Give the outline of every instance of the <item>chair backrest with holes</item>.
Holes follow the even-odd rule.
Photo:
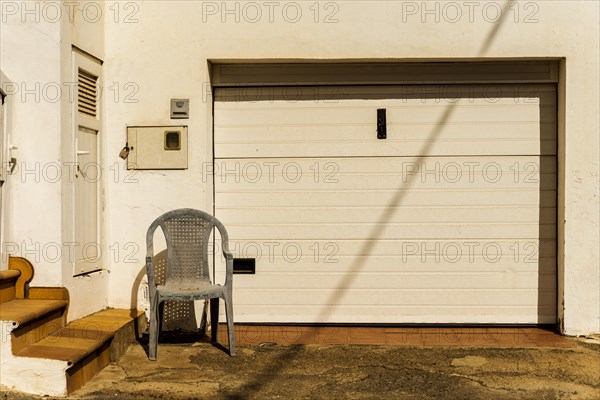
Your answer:
[[[208,259],[208,244],[212,231],[215,226],[219,229],[223,240],[227,242],[227,236],[224,226],[215,218],[209,214],[199,210],[189,209],[177,209],[166,213],[157,218],[149,228],[147,240],[151,240],[155,229],[160,226],[165,236],[167,247],[167,267],[165,277],[165,284],[171,280],[183,281],[211,280]]]

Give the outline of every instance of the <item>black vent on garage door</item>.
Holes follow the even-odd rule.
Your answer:
[[[98,77],[88,73],[80,68],[78,71],[78,111],[84,114],[95,118],[97,115],[97,87]]]

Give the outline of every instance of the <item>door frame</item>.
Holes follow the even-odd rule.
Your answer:
[[[4,209],[3,205],[4,201],[4,184],[6,177],[5,164],[7,140],[6,139],[7,134],[6,111],[6,104],[8,100],[7,96],[0,85],[0,270],[5,270],[8,266],[8,261],[5,257],[4,252],[5,231],[4,226],[5,221],[4,214]],[[0,82],[5,82],[4,75],[0,70]]]
[[[98,77],[97,84],[97,108],[96,119],[78,112],[78,96],[75,92],[72,104],[72,118],[71,141],[70,145],[73,163],[73,168],[69,171],[72,179],[72,201],[71,224],[73,243],[77,242],[77,206],[76,173],[78,159],[77,150],[77,137],[80,126],[96,131],[97,167],[98,173],[102,174],[103,165],[102,126],[102,120],[101,116],[102,110],[101,93],[103,84],[102,65],[97,59],[88,56],[73,47],[72,54],[72,82],[76,83],[77,88],[79,68]],[[100,267],[84,271],[76,271],[79,249],[75,250],[75,260],[69,260],[72,266],[72,276],[85,275],[106,269],[106,252],[104,214],[102,205],[104,185],[102,175],[100,175],[97,184],[97,196],[96,200],[97,210],[97,228],[96,237],[98,241],[97,245],[100,253]]]

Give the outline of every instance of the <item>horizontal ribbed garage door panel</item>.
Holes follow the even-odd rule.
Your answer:
[[[375,226],[381,226],[383,237],[452,238],[470,239],[475,238],[537,237],[548,238],[556,237],[555,210],[552,205],[540,207],[540,188],[552,194],[556,187],[555,158],[546,156],[487,157],[428,157],[424,159],[408,157],[332,158],[316,161],[307,159],[283,159],[278,161],[257,159],[217,159],[215,180],[220,187],[216,203],[227,210],[230,227],[246,238],[262,239],[293,238],[298,239],[321,238],[357,239],[370,237]],[[360,208],[352,207],[355,194],[379,192],[373,198],[377,203],[360,202]],[[291,209],[290,200],[298,197],[311,203]],[[449,204],[448,194],[457,195],[458,205]],[[512,204],[516,192],[524,198],[520,203]],[[270,198],[262,197],[264,193],[271,194]],[[257,193],[261,200],[253,201]],[[255,205],[259,210],[249,211]]]
[[[511,290],[518,291],[532,291],[531,283],[538,280],[537,274],[531,273],[523,273],[518,275],[497,273],[489,274],[474,274],[447,274],[440,278],[430,280],[427,285],[423,285],[425,275],[391,274],[358,274],[351,286],[352,290],[370,291],[375,286],[378,290],[405,291],[459,290],[463,289],[475,291],[482,290],[499,291],[497,282],[510,283],[514,281]],[[316,272],[310,275],[295,275],[293,280],[282,280],[282,275],[263,275],[260,282],[247,278],[243,290],[270,290],[263,287],[271,287],[280,290],[329,290],[332,286],[336,288],[349,288],[343,276],[322,274]],[[555,279],[549,275],[542,275],[543,280],[548,282],[544,285],[544,289],[550,291],[555,290]]]
[[[312,105],[299,102],[281,103],[276,102],[266,110],[258,103],[256,107],[245,106],[241,103],[232,103],[231,109],[224,110],[215,121],[219,129],[247,128],[252,126],[258,132],[265,129],[265,125],[278,128],[298,127],[302,128],[311,127],[315,129],[332,128],[336,129],[354,126],[370,127],[376,119],[373,111],[384,105],[389,115],[388,124],[392,127],[401,127],[413,125],[429,127],[440,122],[449,109],[451,113],[448,120],[444,120],[444,124],[481,127],[494,121],[497,127],[516,125],[532,128],[538,133],[540,124],[554,124],[554,119],[555,106],[541,106],[537,104],[528,104],[512,103],[506,104],[490,103],[486,104],[484,100],[477,100],[477,105],[469,103],[429,104],[415,100],[415,105],[404,105],[402,100],[389,101],[393,104],[399,102],[394,106],[374,100],[341,100],[337,103],[321,105],[319,103]],[[497,112],[511,115],[504,121],[497,121]],[[480,137],[488,139],[495,139],[482,131]],[[283,137],[289,137],[297,131],[287,131]],[[336,110],[335,114],[330,113],[332,109]],[[236,122],[225,122],[221,125],[222,120]],[[260,136],[253,141],[260,141]],[[251,129],[248,134],[254,133]],[[398,135],[402,132],[399,128]]]
[[[272,303],[280,305],[288,304],[295,305],[313,304],[317,309],[320,305],[332,303],[332,299],[338,300],[345,299],[344,305],[377,304],[390,304],[390,297],[401,306],[422,305],[463,306],[472,302],[477,296],[477,305],[507,306],[524,305],[532,306],[537,304],[539,292],[537,288],[533,289],[492,289],[488,288],[476,289],[469,289],[465,288],[453,290],[432,288],[426,289],[421,288],[405,289],[379,289],[375,291],[368,289],[363,290],[343,288],[331,290],[326,290],[302,287],[293,290],[288,288],[264,289],[267,293],[283,293]],[[264,304],[263,296],[258,296],[254,289],[254,296],[250,294],[244,304]],[[541,293],[542,298],[548,297],[544,293],[552,296],[553,289]]]
[[[470,319],[464,316],[477,314],[477,323],[497,323],[501,321],[511,321],[511,323],[531,323],[531,314],[536,314],[536,323],[551,323],[555,321],[555,306],[551,299],[556,296],[553,290],[542,292],[536,290],[524,291],[460,290],[452,291],[437,290],[425,291],[421,289],[403,291],[399,290],[351,290],[343,289],[335,291],[308,290],[304,289],[295,290],[283,289],[278,291],[270,290],[260,291],[261,295],[257,295],[257,289],[249,291],[238,291],[236,307],[237,321],[247,316],[268,321],[273,319],[272,315],[283,314],[293,318],[294,322],[313,322],[317,319],[322,322],[340,322],[340,315],[344,316],[344,322],[373,322],[392,321],[398,323],[412,323],[416,321],[423,323],[464,323]],[[395,299],[394,303],[390,304],[390,299]]]
[[[219,103],[219,113],[215,113],[215,152],[218,158],[235,158],[251,156],[268,157],[327,157],[373,155],[406,156],[423,154],[426,150],[427,155],[499,154],[522,155],[556,155],[555,127],[556,115],[556,102],[552,84],[538,89],[514,89],[519,93],[527,93],[528,97],[484,98],[480,87],[471,88],[476,94],[468,98],[448,100],[431,94],[429,98],[423,99],[407,93],[403,87],[389,89],[389,95],[397,98],[374,100],[363,100],[339,98],[327,100],[270,99],[254,102],[232,101]],[[387,139],[383,141],[374,140],[377,108],[387,108]],[[343,87],[335,89],[350,96],[367,95],[362,87]],[[499,92],[511,93],[511,90],[504,89]]]
[[[463,240],[472,240],[482,238],[497,238],[502,239],[515,237],[534,238],[556,238],[556,228],[555,224],[538,226],[537,224],[506,223],[492,225],[483,223],[477,224],[396,224],[381,222],[376,222],[360,224],[353,223],[337,224],[296,224],[292,225],[288,224],[238,225],[230,222],[228,226],[240,237],[273,240],[280,238],[294,237],[300,239],[309,239],[326,240],[331,238],[340,239],[358,239],[384,237],[401,237],[429,239],[440,239],[453,238]]]
[[[518,156],[504,157],[480,156],[476,158],[470,157],[429,157],[425,158],[411,157],[334,158],[312,159],[290,158],[276,160],[255,158],[239,159],[221,159],[215,161],[215,180],[220,183],[221,192],[235,191],[256,192],[289,190],[290,192],[309,190],[404,190],[408,188],[412,190],[474,190],[483,189],[491,191],[540,189],[545,190],[556,190],[556,166],[554,157]]]
[[[554,323],[556,319],[556,93],[554,84],[535,85],[402,86],[307,88],[218,89],[215,95],[215,214],[227,227],[235,257],[256,259],[256,275],[236,275],[234,295],[236,322],[482,323]],[[387,109],[387,140],[376,139],[377,108]],[[462,99],[448,99],[450,93],[462,93]]]
[[[482,155],[501,154],[536,154],[542,152],[546,154],[555,154],[556,142],[540,142],[516,140],[496,141],[492,146],[482,149],[476,138],[470,141],[466,140],[452,142],[441,140],[425,144],[420,141],[413,141],[409,143],[395,143],[391,140],[388,144],[373,144],[369,141],[351,143],[329,142],[314,144],[315,148],[311,157],[330,157],[332,153],[341,156],[362,156],[366,153],[365,148],[370,148],[374,152],[389,155],[397,154],[408,156],[417,154],[426,148],[428,154],[437,155],[443,154],[452,155],[461,155],[478,152]],[[299,152],[289,149],[295,144],[291,143],[279,144],[275,142],[262,146],[256,146],[246,143],[239,143],[227,146],[227,150],[222,152],[231,158],[244,157],[243,154],[254,156],[259,155],[276,158],[273,154],[277,154],[283,157],[297,157]],[[519,143],[519,149],[515,149],[515,143]],[[253,153],[246,153],[250,147]],[[297,147],[305,147],[304,143]]]
[[[464,316],[476,312],[478,316],[477,323],[496,323],[500,320],[507,321],[512,324],[531,324],[531,314],[539,315],[539,324],[556,323],[555,306],[513,305],[509,306],[505,305],[493,306],[487,305],[463,307],[454,305],[415,305],[411,306],[403,305],[380,305],[374,308],[371,301],[367,304],[354,304],[350,306],[341,305],[318,305],[318,317],[313,317],[315,305],[280,305],[273,298],[273,304],[255,305],[246,305],[239,300],[235,307],[236,321],[243,319],[251,319],[257,321],[271,321],[274,315],[294,315],[294,323],[313,323],[315,319],[327,323],[340,323],[340,315],[344,315],[344,321],[348,323],[370,323],[377,324],[383,321],[394,321],[394,323],[410,323],[435,324],[441,323],[456,324],[462,324],[466,322]],[[295,331],[301,327],[287,327],[290,337],[301,336]],[[442,313],[443,319],[438,316]]]
[[[479,307],[460,307],[452,305],[445,306],[437,305],[430,307],[419,305],[411,307],[407,306],[381,306],[375,309],[370,306],[364,304],[348,306],[332,306],[324,305],[320,307],[321,313],[320,320],[326,323],[340,323],[338,315],[344,315],[346,323],[369,324],[378,324],[385,320],[392,320],[396,323],[413,323],[417,321],[423,324],[440,324],[440,319],[436,314],[443,310],[445,324],[464,324],[464,315],[470,313],[475,309],[479,311],[478,323],[496,323],[500,319],[510,320],[510,324],[530,324],[530,315],[534,313],[540,315],[540,323],[550,324],[556,321],[554,306],[545,307],[525,306],[511,306],[509,312],[505,305],[495,307],[487,305]],[[272,314],[294,314],[296,323],[314,323],[313,318],[309,317],[314,307],[272,304],[269,308],[254,305],[246,306],[236,304],[235,314],[236,318],[251,315],[253,320],[262,321],[268,321],[272,319]],[[286,327],[290,338],[301,337],[300,327]],[[265,310],[263,314],[256,313]]]
[[[381,194],[402,193],[402,206],[525,206],[529,207],[538,203],[543,207],[555,207],[556,203],[555,191],[521,190],[494,191],[494,196],[490,196],[488,190],[437,190],[437,196],[423,196],[421,192],[416,191],[396,189],[364,192],[358,189],[354,190],[339,191],[322,189],[311,191],[307,190],[299,193],[305,196],[299,196],[286,190],[271,190],[267,192],[253,192],[231,191],[224,193],[217,191],[215,201],[218,209],[238,208],[242,200],[249,208],[282,207],[354,207],[358,208],[369,207],[389,207],[390,198]],[[215,185],[220,188],[218,180]]]
[[[549,208],[535,209],[520,207],[478,207],[434,208],[394,206],[387,209],[390,213],[389,218],[386,218],[386,223],[432,223],[436,224],[445,223],[461,224],[476,223],[505,223],[512,220],[520,223],[555,224],[556,217],[554,209]],[[267,223],[288,224],[342,224],[350,222],[357,223],[373,223],[373,215],[387,211],[385,207],[360,209],[348,208],[334,208],[330,209],[308,208],[270,208],[250,213],[247,208],[241,208],[228,210],[228,217],[235,221],[237,226],[249,225],[253,226]]]
[[[230,241],[230,249],[241,257],[251,257],[263,262],[264,272],[296,272],[315,271],[337,273],[346,271],[347,264],[340,262],[345,259],[368,257],[378,260],[378,264],[367,271],[358,272],[437,272],[442,271],[451,272],[455,270],[477,272],[481,260],[492,259],[484,272],[504,271],[507,267],[507,272],[522,271],[542,271],[542,267],[555,258],[556,248],[554,239],[531,240],[514,238],[506,240],[496,239],[488,240],[482,239],[470,242],[459,242],[453,239],[440,239],[430,240],[415,238],[394,239],[358,240],[340,239],[333,241],[319,241],[312,239],[291,239],[281,240],[259,239],[255,240],[249,239],[242,240],[238,238]],[[293,263],[297,253],[308,260],[312,257],[314,262],[309,264]],[[425,249],[435,249],[437,245],[441,249],[439,256],[426,252]],[[520,264],[518,271],[514,269],[516,264]],[[439,263],[440,258],[449,263]],[[502,262],[497,261],[496,252]],[[454,264],[450,270],[448,264]]]

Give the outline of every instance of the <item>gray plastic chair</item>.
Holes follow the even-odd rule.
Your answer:
[[[228,330],[229,355],[233,356],[235,352],[232,300],[233,255],[229,252],[227,231],[222,223],[209,214],[199,210],[189,209],[177,209],[166,213],[157,218],[149,227],[146,238],[147,248],[146,262],[150,299],[150,321],[149,360],[156,360],[162,303],[166,300],[210,300],[211,324],[211,342],[217,342],[217,333],[219,306],[219,298],[224,299]],[[219,230],[222,240],[222,248],[226,263],[226,276],[224,285],[216,284],[211,280],[208,261],[208,243],[214,227]],[[164,285],[156,285],[153,267],[153,241],[154,231],[160,226],[163,231],[167,246],[167,266]]]

